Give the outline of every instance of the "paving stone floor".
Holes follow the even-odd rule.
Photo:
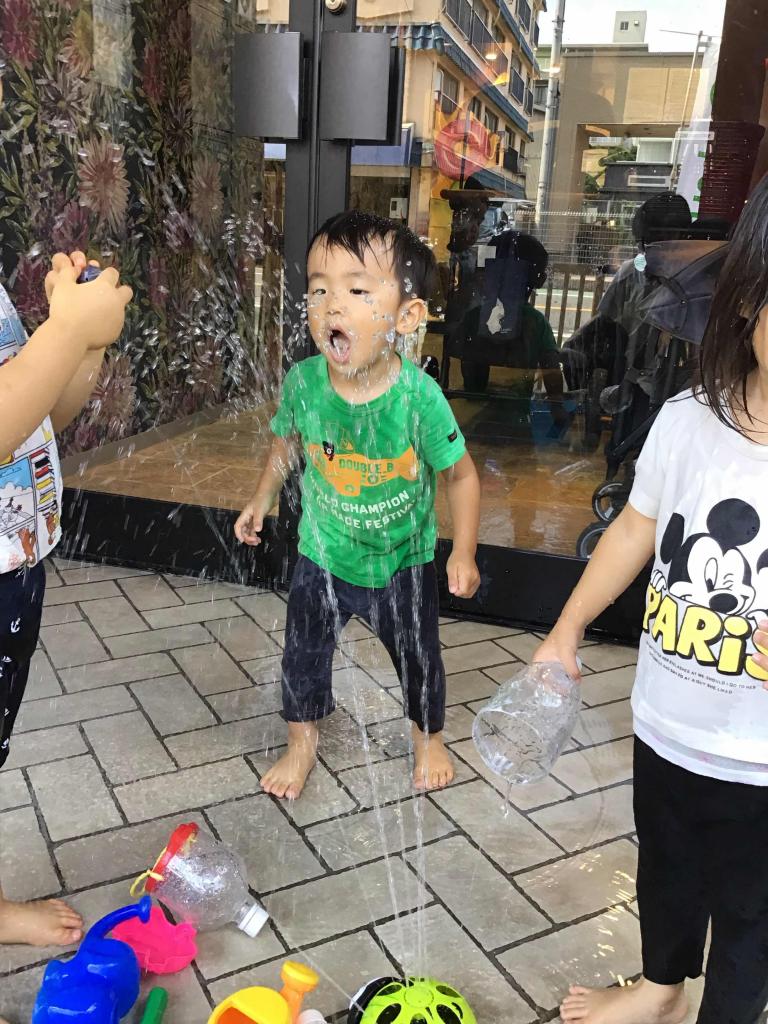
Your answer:
[[[336,713],[324,724],[318,765],[301,800],[289,806],[259,792],[259,779],[284,742],[278,679],[286,606],[283,596],[242,587],[59,560],[49,566],[49,586],[39,651],[7,767],[0,776],[0,880],[8,895],[22,900],[64,894],[90,921],[129,900],[128,884],[155,859],[175,824],[193,819],[236,848],[245,859],[251,884],[271,913],[271,923],[255,941],[230,928],[201,937],[194,967],[164,981],[171,995],[166,1024],[205,1024],[213,1005],[241,987],[278,981],[280,963],[290,953],[315,965],[323,979],[313,1003],[333,1020],[343,1020],[349,995],[373,977],[405,970],[429,972],[462,989],[482,1024],[528,1024],[557,1018],[557,1002],[570,982],[609,984],[639,972],[639,932],[633,904],[636,856],[631,805],[631,716],[628,702],[636,651],[611,645],[585,645],[584,709],[574,740],[547,781],[515,792],[505,814],[503,785],[483,768],[470,739],[474,713],[534,649],[537,637],[514,629],[447,620],[441,628],[448,679],[447,737],[456,760],[457,782],[446,791],[415,798],[410,785],[407,732],[401,716],[397,682],[383,650],[360,622],[350,623],[335,665]],[[55,951],[0,946],[0,1012],[13,1024],[27,1024],[45,963]]]

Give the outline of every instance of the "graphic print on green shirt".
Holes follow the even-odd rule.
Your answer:
[[[325,357],[316,356],[297,363],[285,377],[280,406],[270,425],[276,436],[300,436],[307,464],[302,481],[302,515],[299,530],[299,552],[344,581],[369,588],[383,588],[400,569],[432,561],[437,537],[435,505],[436,475],[459,461],[466,452],[465,442],[448,403],[436,382],[409,361],[404,359],[398,380],[385,394],[367,404],[353,405],[341,398],[330,385]]]

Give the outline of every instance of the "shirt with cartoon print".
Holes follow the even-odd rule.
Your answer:
[[[0,573],[10,572],[24,565],[31,566],[47,556],[58,543],[61,535],[60,519],[62,484],[58,452],[50,417],[46,417],[41,424],[17,450],[0,461]],[[5,290],[0,285],[0,366],[14,357],[26,342],[26,336],[20,320]]]
[[[670,761],[703,775],[768,786],[768,694],[763,686],[768,674],[755,663],[753,634],[768,610],[768,445],[756,444],[722,423],[690,390],[664,404],[639,457],[629,502],[639,513],[657,520],[655,558],[647,596],[632,704],[637,735]]]

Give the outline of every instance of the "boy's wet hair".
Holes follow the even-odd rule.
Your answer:
[[[373,243],[382,242],[391,256],[394,275],[399,282],[402,299],[413,298],[428,300],[436,290],[437,278],[436,262],[432,250],[407,227],[375,214],[362,211],[350,210],[333,216],[322,225],[310,242],[309,251],[317,242],[329,249],[339,247],[356,256],[363,263],[366,251],[373,252]]]

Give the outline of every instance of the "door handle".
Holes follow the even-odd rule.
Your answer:
[[[302,59],[302,35],[298,32],[279,33],[254,33],[238,34],[235,39],[232,69],[232,95],[234,114],[234,129],[237,136],[253,137],[269,141],[296,141],[302,137],[301,122],[304,77]]]
[[[390,36],[383,33],[359,32],[324,32],[322,38],[320,96],[320,136],[323,140],[392,145],[400,145],[405,63],[405,50],[392,45]]]

